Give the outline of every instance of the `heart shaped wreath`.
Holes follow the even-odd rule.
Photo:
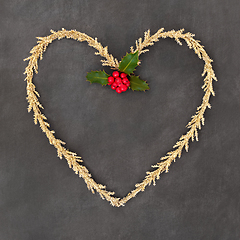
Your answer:
[[[163,27],[154,34],[150,36],[150,29],[144,33],[144,39],[140,38],[136,41],[136,48],[131,47],[129,52],[120,62],[110,54],[108,52],[108,47],[103,47],[97,40],[90,37],[87,34],[74,30],[69,31],[64,29],[56,32],[51,29],[51,35],[44,37],[37,37],[38,41],[36,46],[31,49],[31,56],[25,59],[29,61],[28,65],[25,69],[27,88],[28,113],[33,109],[34,121],[35,124],[39,123],[39,126],[46,135],[50,144],[54,146],[57,150],[57,154],[59,158],[65,158],[70,168],[84,180],[88,188],[93,193],[98,192],[102,199],[106,199],[113,206],[118,207],[122,206],[141,191],[145,190],[146,186],[153,184],[154,186],[159,178],[161,173],[168,172],[171,163],[181,156],[183,149],[187,152],[189,148],[189,139],[198,141],[198,131],[204,123],[204,115],[206,108],[211,108],[209,101],[211,95],[215,95],[213,89],[212,82],[217,79],[212,67],[212,61],[198,40],[193,39],[194,34],[187,32],[185,34],[183,29],[177,31],[173,30],[165,32]],[[107,190],[105,186],[96,182],[92,177],[89,171],[81,162],[83,162],[82,158],[75,153],[70,151],[63,146],[65,144],[62,140],[58,139],[54,136],[55,132],[50,130],[50,126],[45,115],[41,111],[42,106],[38,99],[39,95],[32,81],[34,73],[38,74],[38,59],[42,60],[43,54],[50,43],[57,39],[70,38],[81,42],[86,41],[89,45],[98,50],[95,54],[106,58],[101,61],[103,66],[108,66],[114,69],[113,76],[108,75],[105,71],[93,71],[87,74],[87,80],[93,83],[99,83],[103,85],[109,84],[115,90],[119,93],[125,91],[129,88],[133,90],[142,91],[149,89],[147,83],[134,74],[134,70],[139,64],[139,56],[143,53],[148,51],[146,47],[151,46],[161,38],[174,38],[178,44],[182,45],[180,39],[184,39],[189,48],[194,50],[198,57],[204,61],[204,70],[201,76],[205,76],[202,88],[204,92],[201,105],[197,109],[196,113],[187,125],[188,131],[183,135],[179,139],[173,147],[173,150],[169,151],[165,156],[161,157],[159,162],[152,166],[153,171],[146,172],[145,178],[142,182],[135,185],[135,189],[130,192],[122,199],[114,196],[115,193]]]

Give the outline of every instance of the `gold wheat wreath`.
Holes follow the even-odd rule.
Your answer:
[[[178,157],[180,158],[184,147],[188,152],[190,139],[198,141],[198,131],[204,123],[204,114],[207,107],[211,108],[209,101],[211,95],[215,96],[212,85],[213,80],[217,81],[211,63],[212,61],[200,43],[200,41],[194,39],[194,34],[187,32],[185,34],[183,29],[177,31],[173,30],[165,32],[163,27],[156,32],[156,33],[151,36],[149,30],[144,33],[144,39],[140,38],[136,41],[136,50],[132,46],[130,49],[131,53],[136,53],[138,50],[138,55],[148,51],[147,46],[151,46],[161,38],[174,38],[178,44],[182,45],[179,39],[184,39],[189,48],[194,50],[198,57],[205,62],[204,69],[202,76],[205,76],[202,88],[204,90],[204,94],[201,105],[197,109],[196,114],[192,116],[191,120],[187,125],[188,130],[186,134],[181,136],[173,147],[173,150],[169,151],[157,164],[152,166],[154,170],[146,173],[145,179],[142,182],[135,185],[135,189],[130,192],[124,197],[122,199],[114,196],[115,193],[106,190],[106,186],[98,183],[94,180],[86,167],[80,163],[83,162],[82,158],[75,153],[70,151],[63,146],[65,143],[54,136],[55,132],[49,129],[50,127],[46,117],[42,113],[40,109],[43,108],[37,97],[40,97],[32,81],[34,72],[38,74],[38,59],[42,60],[42,56],[48,45],[57,39],[70,38],[82,42],[87,41],[89,45],[97,50],[96,55],[100,55],[106,59],[101,61],[103,66],[109,66],[114,69],[118,69],[119,64],[118,60],[108,53],[108,47],[103,47],[97,40],[97,38],[93,39],[84,33],[74,30],[69,31],[64,29],[56,32],[51,29],[51,35],[44,37],[37,37],[38,43],[30,52],[32,55],[25,59],[29,61],[28,65],[25,70],[27,85],[27,100],[29,104],[28,109],[29,113],[33,109],[34,121],[35,124],[39,123],[39,126],[46,135],[49,140],[49,143],[57,149],[57,154],[60,159],[64,156],[70,168],[84,180],[88,188],[93,193],[98,192],[102,199],[106,199],[113,206],[117,207],[124,206],[129,200],[137,195],[140,191],[144,191],[147,185],[156,184],[156,180],[160,179],[160,173],[167,172],[172,162]]]

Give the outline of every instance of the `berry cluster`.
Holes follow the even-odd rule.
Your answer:
[[[127,74],[125,73],[119,73],[118,71],[114,71],[111,76],[108,77],[108,85],[111,85],[111,87],[114,91],[115,89],[117,93],[125,92],[128,88],[130,86],[130,82],[127,77]]]

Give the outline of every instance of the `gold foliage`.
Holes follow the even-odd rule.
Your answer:
[[[178,44],[182,45],[180,39],[184,40],[189,48],[194,50],[198,57],[204,61],[204,68],[202,76],[205,76],[204,83],[202,87],[204,94],[201,105],[197,109],[195,114],[187,125],[188,130],[186,134],[182,135],[173,147],[173,150],[169,152],[163,157],[161,157],[160,162],[152,166],[155,170],[146,173],[146,177],[142,182],[135,185],[135,189],[130,192],[122,199],[114,196],[114,192],[107,191],[105,186],[99,184],[94,180],[86,167],[80,164],[83,162],[82,158],[75,153],[70,151],[64,147],[65,143],[54,136],[55,132],[50,129],[50,125],[47,121],[47,118],[41,112],[42,106],[38,99],[40,96],[35,87],[32,81],[34,72],[38,74],[38,59],[42,59],[48,45],[57,39],[70,38],[81,42],[86,41],[89,45],[97,50],[96,55],[99,55],[106,59],[102,60],[102,66],[108,66],[114,69],[118,69],[119,64],[118,60],[108,53],[108,47],[103,47],[97,40],[97,38],[93,39],[86,34],[73,30],[68,31],[64,29],[56,32],[51,29],[51,35],[44,37],[38,37],[37,45],[30,50],[31,56],[23,60],[29,61],[24,73],[26,76],[25,80],[27,83],[26,91],[27,89],[28,113],[33,109],[34,121],[35,124],[39,123],[39,126],[46,135],[50,144],[54,146],[57,150],[57,154],[59,158],[65,158],[69,166],[79,177],[83,178],[88,188],[93,193],[98,192],[102,199],[106,199],[113,206],[117,207],[124,206],[127,201],[136,196],[139,192],[144,191],[147,186],[152,184],[155,185],[157,180],[160,178],[160,174],[164,172],[168,172],[170,166],[176,159],[181,157],[183,149],[187,152],[189,149],[189,140],[198,141],[198,131],[204,123],[204,115],[206,108],[211,108],[209,101],[211,95],[215,95],[212,84],[213,80],[217,80],[212,67],[212,61],[200,43],[200,41],[194,39],[194,34],[190,33],[183,33],[184,29],[179,30],[177,31],[173,30],[165,32],[163,28],[160,28],[156,33],[151,36],[149,30],[144,33],[144,39],[140,38],[136,41],[136,48],[132,47],[129,49],[133,53],[137,51],[141,54],[148,51],[146,47],[151,46],[161,38],[173,38]]]

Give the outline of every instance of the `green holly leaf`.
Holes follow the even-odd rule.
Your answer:
[[[132,76],[130,76],[130,87],[132,90],[141,91],[149,90],[149,88],[148,84],[144,81],[138,78],[140,77],[134,75]]]
[[[119,69],[120,71],[125,73],[129,75],[129,74],[133,73],[133,72],[138,65],[139,60],[138,55],[138,51],[134,53],[127,53],[126,56],[125,55],[119,65]]]
[[[108,83],[108,79],[109,75],[104,71],[92,71],[89,73],[87,73],[87,81],[90,81],[92,83],[98,83],[102,85],[107,85]]]

